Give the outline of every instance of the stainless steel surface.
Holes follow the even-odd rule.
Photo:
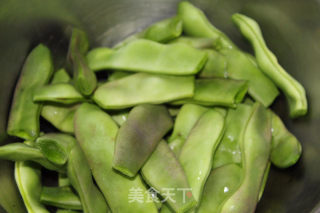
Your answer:
[[[281,96],[273,106],[285,121],[290,130],[302,141],[304,150],[303,157],[295,167],[285,170],[272,168],[264,196],[258,207],[257,212],[268,212],[276,213],[280,212],[301,213],[315,211],[320,208],[317,204],[320,200],[320,140],[320,0],[195,0],[191,2],[205,11],[212,23],[224,31],[244,49],[251,51],[250,47],[237,31],[230,21],[230,16],[235,12],[241,12],[256,19],[260,23],[267,43],[278,57],[281,64],[306,87],[309,99],[310,111],[307,117],[298,119],[293,121],[287,118],[286,102]],[[16,80],[24,59],[29,50],[39,42],[43,42],[52,48],[57,68],[63,65],[68,38],[68,26],[73,25],[80,26],[88,32],[92,45],[97,46],[102,45],[109,46],[129,35],[156,21],[175,14],[178,0],[35,0],[0,0],[0,101],[0,133],[3,143],[6,143],[5,127],[12,94]],[[0,184],[0,198],[8,199],[8,203],[14,199],[15,192],[7,193],[15,188],[9,184]],[[7,170],[5,162],[0,162],[0,180],[9,180],[8,174],[12,174],[12,170]]]

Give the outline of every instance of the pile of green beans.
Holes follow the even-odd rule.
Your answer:
[[[72,28],[65,67],[59,68],[55,71],[50,51],[43,43],[33,49],[26,60],[15,90],[8,122],[7,133],[18,141],[0,147],[0,159],[15,161],[15,180],[28,213],[49,213],[48,207],[58,213],[69,212],[100,213],[144,213],[171,212],[226,213],[230,212],[245,213],[254,212],[265,188],[271,164],[280,168],[288,168],[298,161],[302,152],[302,146],[296,137],[289,132],[278,115],[269,108],[282,90],[288,101],[289,115],[293,118],[305,115],[307,111],[306,95],[303,86],[283,69],[264,41],[260,27],[254,20],[241,14],[232,15],[232,19],[243,35],[252,44],[255,56],[241,50],[226,35],[211,24],[202,11],[186,1],[178,4],[177,15],[154,24],[141,32],[131,36],[113,47],[101,47],[90,49],[88,37],[82,29]],[[57,173],[55,185],[46,186],[42,183],[47,177],[40,174],[45,169]],[[40,122],[40,116],[53,126],[56,132],[44,132]],[[96,72],[108,72],[108,79],[103,81],[97,78]]]

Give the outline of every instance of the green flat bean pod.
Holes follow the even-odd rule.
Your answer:
[[[115,71],[108,76],[108,80],[109,82],[117,80],[128,76],[133,74],[135,73],[123,71]]]
[[[236,163],[241,163],[241,157],[240,142],[241,138],[240,137],[241,133],[246,126],[245,125],[250,117],[251,111],[252,111],[252,107],[248,105],[244,104],[239,104],[236,109],[229,109],[226,118],[226,127],[224,135],[216,151],[213,156],[213,169],[227,164]]]
[[[162,43],[165,43],[180,36],[182,32],[182,20],[178,17],[176,16],[171,18],[165,19],[154,24],[150,26],[145,30],[142,32],[142,36],[140,37],[150,40]]]
[[[32,98],[33,96],[33,92],[37,90],[44,85],[49,81],[53,72],[53,67],[50,50],[44,45],[40,44],[31,51],[26,60],[24,64],[15,90],[12,104],[8,122],[8,126],[7,131],[9,135],[16,136],[28,140],[32,140],[38,137],[39,133],[39,121],[41,106],[38,104],[33,102]]]
[[[256,64],[251,60],[250,56],[238,50],[223,49],[219,51],[227,58],[228,64],[227,72],[223,75],[229,78],[241,80],[247,80],[249,85],[248,92],[254,99],[262,103],[266,107],[272,104],[274,100],[279,94],[278,90],[274,84],[268,77],[264,75]]]
[[[201,49],[212,48],[213,46],[214,41],[212,38],[200,37],[195,37],[181,36],[177,38],[172,40],[169,42],[170,44],[177,43],[183,43],[188,45],[192,47],[197,49]]]
[[[96,186],[93,181],[91,171],[85,156],[81,149],[80,149],[79,145],[75,145],[70,153],[68,164],[68,176],[70,181],[72,185],[79,195],[83,210],[84,213],[104,213],[108,212],[108,206],[102,194]]]
[[[39,164],[44,167],[50,170],[56,171],[60,171],[64,172],[64,167],[56,165],[50,162],[42,153],[39,149],[30,145],[24,143],[18,142],[20,143],[12,143],[2,146],[0,146],[0,159],[3,159],[13,161],[32,161]]]
[[[116,50],[107,57],[101,58],[102,62],[95,62],[94,65],[102,65],[99,67],[95,66],[90,68],[94,70],[109,69],[116,69],[128,71],[143,72],[173,75],[188,75],[197,74],[204,65],[207,59],[206,53],[181,43],[167,45],[144,39],[138,39]],[[88,61],[89,65],[94,63]]]
[[[248,85],[246,81],[233,80],[229,79],[217,78],[211,79],[195,79],[195,89],[193,97],[191,98],[180,100],[173,102],[172,104],[176,104],[193,103],[208,106],[222,106],[236,108],[237,104],[241,102],[246,94],[248,89]]]
[[[112,165],[114,154],[115,140],[118,130],[118,128],[116,124],[108,114],[104,112],[96,106],[91,104],[85,103],[77,110],[75,118],[75,135],[88,161],[97,184],[104,195],[109,205],[112,212],[150,213],[154,213],[158,212],[154,203],[146,202],[135,202],[129,199],[130,192],[134,190],[139,190],[144,195],[147,191],[139,175],[132,179],[129,179],[113,170]]]
[[[173,121],[168,111],[165,106],[145,104],[133,108],[128,115],[128,119],[121,127],[117,135],[114,154],[113,164],[113,168],[130,177],[134,177],[155,149],[160,141],[164,136],[173,126]]]
[[[272,79],[279,88],[283,91],[287,98],[289,104],[290,116],[294,118],[307,114],[307,107],[308,109],[306,94],[303,86],[290,75],[284,69],[278,62],[276,57],[268,48],[264,40],[260,27],[256,21],[244,15],[240,14],[234,14],[232,17],[233,22],[234,22],[244,36],[249,40],[253,47],[257,60],[259,66],[266,75]]]
[[[40,201],[40,197],[42,188],[41,183],[41,171],[39,167],[35,164],[31,162],[27,161],[19,161],[15,163],[15,179],[21,195],[24,201],[28,213],[50,213]]]
[[[243,173],[239,187],[236,191],[223,205],[221,212],[225,213],[230,212],[245,213],[254,212],[258,201],[262,183],[264,179],[264,175],[269,162],[269,158],[271,147],[271,115],[261,104],[257,103],[252,106],[250,118],[245,126],[246,127],[241,134],[240,148],[242,155],[242,165]]]
[[[268,164],[265,170],[264,175],[261,186],[259,194],[258,201],[260,201],[262,197],[267,183],[268,177],[270,172],[271,164],[269,161]]]
[[[212,168],[212,157],[220,141],[224,131],[224,123],[225,125],[224,117],[221,113],[214,110],[215,109],[210,109],[202,115],[196,124],[192,129],[182,149],[180,154],[179,159],[184,169],[188,179],[190,185],[192,189],[192,193],[196,201],[200,202],[204,185],[209,175]]]
[[[69,75],[65,69],[63,68],[60,69],[55,72],[51,81],[51,84],[64,83],[68,83],[72,80],[71,79]]]
[[[58,165],[63,165],[67,162],[70,152],[77,142],[76,141],[74,137],[67,134],[51,133],[50,134],[46,134],[36,139],[36,143],[35,144],[40,150],[47,159],[52,162]]]
[[[187,192],[191,191],[187,178],[181,165],[175,155],[170,149],[166,142],[162,140],[157,147],[148,160],[142,168],[141,172],[142,176],[147,183],[158,191],[165,198],[168,189],[176,189],[175,194],[171,198],[166,200],[166,201],[171,207],[175,212],[185,212],[192,208],[196,206],[197,203],[193,197],[194,196],[188,196]]]
[[[119,125],[117,126],[121,126],[127,121],[129,113],[126,109],[125,111],[122,111],[114,113],[111,114],[112,119]]]
[[[70,186],[71,184],[69,179],[67,175],[68,174],[63,173],[59,173],[58,176],[58,186],[61,187]]]
[[[207,111],[208,111],[208,108],[193,104],[186,104],[182,106],[180,111],[177,116],[175,121],[173,131],[168,140],[169,147],[173,150],[177,157],[178,156],[191,130],[202,115]]]
[[[44,118],[56,128],[61,131],[67,133],[71,133],[72,135],[74,131],[74,127],[73,122],[75,112],[77,109],[79,105],[72,105],[52,104],[47,104],[42,107],[41,114],[41,116]]]
[[[38,90],[34,92],[33,99],[33,101],[38,102],[49,102],[67,104],[71,104],[81,102],[85,100],[85,98],[77,91],[73,85],[66,83],[58,83],[60,84],[55,84],[44,86],[40,88],[36,89]]]
[[[192,97],[194,92],[194,77],[180,77],[140,73],[131,75],[112,82],[108,82],[100,86],[95,92],[92,99],[101,107],[105,109],[121,109],[131,107],[136,105],[148,103],[153,104],[158,104],[180,99],[185,98]]]
[[[72,191],[70,187],[43,187],[42,190],[40,198],[41,203],[46,204],[44,205],[54,206],[60,208],[70,209],[77,210],[82,210],[82,206],[79,197]]]
[[[115,50],[110,48],[104,47],[99,47],[91,50],[87,53],[86,58],[89,68],[95,71],[99,70],[104,69],[105,63],[104,61],[111,56],[114,51]]]
[[[242,171],[241,167],[237,164],[228,164],[215,169],[214,169],[209,176],[206,183],[204,188],[203,193],[202,199],[197,209],[197,213],[221,213],[221,208],[225,201],[236,191],[239,186],[241,179],[242,175]]]
[[[231,40],[224,34],[210,23],[203,12],[199,9],[194,6],[190,3],[185,1],[179,3],[178,8],[178,16],[182,19],[183,23],[183,31],[186,35],[196,37],[204,37],[211,38],[215,41],[220,39],[221,48],[232,48],[235,46]]]
[[[227,58],[222,54],[216,51],[207,49],[206,51],[208,55],[208,59],[207,62],[204,67],[199,73],[198,76],[201,78],[207,78],[220,77],[224,77],[224,78],[228,77],[228,72],[227,68],[228,68]]]
[[[291,133],[289,132],[279,117],[274,113],[272,113],[272,148],[270,158],[271,162],[276,166],[280,168],[287,168],[295,164],[299,159],[302,153],[302,148],[300,143],[296,137]]]
[[[170,18],[162,20],[153,24],[149,26],[144,30],[128,37],[122,41],[121,41],[114,46],[114,49],[118,49],[138,39],[145,39],[155,41],[161,43],[165,43],[180,36],[182,32],[182,21],[179,17],[175,16]]]
[[[79,213],[79,211],[70,210],[64,209],[59,209],[55,212],[58,213]]]

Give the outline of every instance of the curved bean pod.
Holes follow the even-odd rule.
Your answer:
[[[96,90],[93,96],[93,100],[101,107],[105,109],[121,109],[131,107],[136,105],[148,103],[153,104],[159,104],[183,98],[192,97],[194,88],[194,77],[181,77],[138,73],[121,79],[103,84]]]
[[[173,150],[173,151],[178,157],[185,141],[191,130],[202,115],[207,111],[208,111],[208,108],[193,104],[186,104],[182,106],[180,111],[177,116],[175,121],[173,131],[171,135],[168,140],[169,147]]]
[[[115,71],[108,76],[108,80],[109,82],[117,80],[128,76],[133,74],[132,72],[120,71]]]
[[[114,49],[112,49],[105,47],[97,47],[99,48],[95,48],[89,51],[86,56],[86,59],[88,63],[89,68],[95,71],[103,69],[104,65],[106,59],[109,58],[114,51]]]
[[[9,135],[16,136],[28,140],[32,140],[38,137],[39,133],[39,120],[40,112],[41,108],[39,104],[33,102],[32,98],[33,96],[33,92],[37,90],[44,85],[49,81],[53,72],[53,65],[50,50],[44,45],[40,44],[35,48],[32,51],[28,56],[25,62],[15,90],[9,118],[7,131]],[[28,113],[25,113],[25,109],[28,109]]]
[[[252,107],[248,105],[244,104],[239,104],[236,109],[229,109],[226,118],[226,127],[224,135],[216,151],[213,156],[213,169],[217,168],[224,165],[234,163],[239,163],[240,165],[242,159],[241,156],[240,143],[241,139],[240,137],[241,133],[246,126],[245,125],[250,117],[251,111],[252,111]]]
[[[175,155],[170,149],[166,142],[162,140],[142,168],[141,172],[142,176],[147,183],[158,191],[165,198],[167,191],[166,189],[171,189],[180,190],[182,191],[175,191],[175,194],[171,197],[172,199],[167,199],[166,201],[172,208],[176,212],[185,212],[192,208],[196,206],[197,203],[193,197],[194,196],[188,196],[187,192],[190,187],[187,178],[181,165]]]
[[[138,39],[114,51],[107,57],[100,58],[102,61],[94,63],[100,65],[100,67],[94,66],[93,70],[109,69],[113,69],[129,71],[143,72],[173,75],[190,75],[195,74],[200,71],[207,59],[206,53],[184,44],[170,44],[168,45],[160,44],[156,42],[144,39]],[[89,61],[89,65],[93,63]],[[179,63],[175,62],[179,61]]]
[[[240,14],[234,14],[232,17],[233,22],[234,22],[241,32],[250,42],[253,46],[259,67],[261,67],[262,71],[273,80],[276,84],[285,94],[287,98],[289,104],[290,116],[294,118],[307,114],[307,100],[305,91],[302,85],[297,81],[289,74],[285,71],[283,67],[279,64],[277,59],[275,55],[269,50],[263,38],[260,27],[256,21],[244,15]]]
[[[147,191],[139,175],[132,179],[129,179],[116,172],[112,168],[112,163],[114,156],[115,139],[118,131],[118,127],[111,117],[96,106],[91,104],[85,103],[77,111],[75,117],[75,134],[78,141],[85,154],[97,184],[107,200],[112,212],[151,213],[156,213],[157,209],[154,203],[150,203],[146,202],[142,203],[138,202],[130,202],[129,198],[130,190],[140,190],[144,195]]]
[[[243,173],[241,182],[239,187],[236,191],[223,205],[221,212],[226,213],[230,212],[245,213],[254,212],[258,201],[262,183],[263,183],[264,175],[269,162],[269,158],[271,146],[271,115],[261,104],[257,103],[252,106],[252,112],[244,130],[241,134],[240,148],[242,155],[242,163]]]
[[[128,119],[121,127],[117,135],[114,154],[113,164],[113,168],[130,177],[134,177],[140,169],[156,148],[159,142],[172,127],[173,123],[171,116],[165,106],[145,104],[133,108],[129,114]]]
[[[71,136],[66,134],[50,133],[51,134],[46,134],[38,138],[37,139],[35,144],[40,150],[47,159],[52,162],[58,165],[63,165],[67,162],[70,152],[77,142],[76,142],[75,138]]]
[[[246,81],[233,80],[229,79],[217,78],[212,79],[197,79],[195,82],[195,89],[194,94],[192,98],[179,100],[172,103],[172,104],[176,104],[193,103],[206,106],[222,106],[236,108],[237,104],[241,102],[246,94],[248,89],[248,85]]]
[[[212,157],[220,141],[224,131],[224,117],[218,112],[213,109],[210,109],[202,115],[196,124],[192,129],[180,153],[179,160],[186,173],[189,183],[192,189],[192,193],[196,201],[200,202],[201,197],[203,188],[212,168]]]
[[[70,153],[68,164],[68,176],[70,181],[72,185],[79,195],[84,213],[104,213],[108,212],[108,206],[102,194],[96,186],[93,181],[91,171],[85,156],[78,144],[73,147]]]
[[[223,49],[218,51],[225,56],[228,64],[227,71],[225,74],[226,77],[239,80],[247,80],[249,85],[248,92],[254,99],[262,103],[266,107],[272,104],[272,103],[279,94],[278,90],[274,83],[266,76],[262,72],[257,65],[251,58],[250,55],[244,53],[239,50],[231,49]]]
[[[40,198],[42,186],[41,185],[41,171],[39,167],[33,163],[28,161],[19,161],[15,163],[15,179],[20,192],[25,204],[28,213],[48,213],[50,212],[46,209],[44,205],[40,203]]]
[[[60,208],[70,209],[77,210],[82,210],[82,206],[79,197],[73,192],[72,191],[70,187],[43,187],[42,190],[40,198],[41,203],[45,204],[46,205],[54,206]]]
[[[279,117],[274,113],[272,113],[272,148],[270,158],[271,162],[276,166],[280,168],[287,168],[295,164],[299,159],[302,153],[302,148],[300,143],[296,137],[291,133],[289,132]]]
[[[221,47],[226,48],[232,48],[235,46],[231,40],[224,34],[210,23],[203,12],[199,9],[194,6],[191,3],[184,1],[178,4],[178,15],[183,21],[183,31],[186,35],[196,37],[204,37],[211,38],[216,41],[216,40],[220,40],[221,46]]]
[[[33,101],[38,102],[49,102],[67,104],[71,104],[81,102],[85,100],[85,99],[71,84],[65,83],[58,83],[60,84],[55,84],[44,86],[35,91],[33,97]]]
[[[220,213],[223,205],[226,200],[236,191],[239,186],[241,180],[242,174],[242,170],[240,166],[236,164],[228,164],[215,169],[214,169],[209,176],[206,183],[204,188],[203,193],[202,199],[197,209],[197,213]]]

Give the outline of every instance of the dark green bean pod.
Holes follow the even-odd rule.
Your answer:
[[[51,133],[50,134],[46,134],[37,138],[35,145],[36,145],[47,159],[52,162],[58,165],[64,165],[67,161],[69,157],[70,152],[77,142],[76,141],[74,137],[67,134]]]
[[[171,116],[165,106],[144,104],[133,108],[130,112],[127,120],[121,127],[117,135],[113,163],[113,168],[130,177],[134,177],[156,148],[159,142],[172,127],[173,123]]]
[[[152,104],[158,104],[172,101],[184,98],[192,97],[194,92],[194,77],[190,76],[185,77],[181,77],[140,73],[131,75],[112,82],[108,82],[100,86],[95,92],[92,99],[101,107],[105,109],[121,109],[147,103]]]
[[[283,91],[287,98],[289,104],[290,116],[294,118],[301,116],[306,114],[308,106],[307,101],[306,94],[303,86],[288,73],[284,69],[278,62],[276,57],[268,48],[264,40],[260,27],[256,21],[244,15],[240,14],[234,14],[232,17],[233,22],[234,22],[241,32],[251,43],[255,52],[256,58],[259,66],[265,74],[273,80],[279,88]]]
[[[9,135],[16,136],[28,140],[32,140],[38,137],[39,133],[39,121],[41,106],[32,100],[34,91],[36,91],[41,87],[47,83],[50,79],[53,72],[53,67],[50,50],[44,45],[40,44],[35,48],[32,51],[28,56],[25,62],[15,90],[9,118],[7,131]]]
[[[246,126],[245,125],[250,117],[252,109],[250,105],[243,104],[239,104],[236,109],[229,109],[226,118],[226,129],[223,137],[216,151],[213,156],[213,168],[217,168],[224,165],[234,163],[241,163],[241,159],[240,140],[241,140],[240,135],[243,130]]]
[[[77,210],[82,210],[82,206],[79,197],[74,193],[70,187],[43,187],[42,190],[40,198],[41,203],[47,205],[56,207],[61,208]]]
[[[73,28],[69,46],[68,55],[69,60],[73,66],[73,76],[74,84],[78,91],[85,96],[89,95],[93,92],[97,85],[97,79],[94,73],[88,66],[85,56],[88,50],[89,46],[89,42],[87,36],[85,32],[77,28]]]
[[[174,39],[169,42],[170,44],[177,43],[183,43],[193,47],[193,48],[200,49],[212,48],[213,46],[214,40],[210,38],[202,37],[193,37],[181,36],[181,37]]]
[[[142,176],[147,183],[158,191],[165,198],[167,191],[166,189],[172,189],[176,190],[174,195],[169,199],[166,201],[171,207],[175,212],[185,212],[192,208],[196,206],[197,202],[195,200],[193,196],[188,196],[187,192],[191,192],[188,182],[187,178],[181,165],[175,155],[170,149],[166,142],[162,140],[157,147],[145,164],[142,168],[141,172]]]
[[[243,131],[240,136],[240,147],[242,155],[242,166],[243,172],[240,185],[236,191],[223,205],[221,212],[226,213],[230,212],[245,213],[254,212],[259,198],[259,196],[264,179],[264,175],[269,162],[269,158],[271,147],[271,115],[261,104],[257,103],[252,106],[252,112],[244,130]]]
[[[70,181],[80,198],[83,210],[84,213],[104,213],[108,212],[108,206],[102,194],[96,186],[93,181],[91,172],[90,167],[88,163],[84,154],[80,148],[79,145],[75,145],[71,151],[68,162],[68,176]]]
[[[95,63],[89,61],[90,68],[94,70],[109,69],[113,69],[129,71],[144,72],[160,74],[177,75],[190,75],[198,73],[205,63],[207,59],[206,53],[181,43],[165,45],[152,41],[144,39],[138,39],[116,50],[107,57],[101,57],[101,61],[97,61],[96,56],[94,59]],[[87,59],[90,60],[91,56]],[[98,63],[101,66],[97,66]],[[179,63],[175,62],[179,61]]]
[[[168,140],[169,147],[171,148],[176,155],[178,157],[185,141],[191,130],[202,115],[207,111],[208,111],[208,108],[193,104],[186,104],[182,106],[180,111],[177,116],[175,121],[173,131]]]
[[[302,148],[300,143],[296,137],[291,133],[289,132],[279,117],[274,113],[272,113],[272,148],[270,158],[271,162],[276,166],[280,168],[285,168],[289,167],[293,165],[298,161],[300,157],[302,152]]]
[[[207,106],[222,106],[236,108],[237,104],[241,102],[246,94],[248,89],[248,85],[246,81],[233,80],[229,79],[217,78],[211,79],[196,79],[195,84],[195,89],[194,94],[192,98],[184,99],[173,102],[171,103],[175,105],[177,104],[192,103]]]
[[[81,102],[83,102],[85,99],[75,88],[73,85],[66,83],[61,83],[57,84],[47,85],[37,89],[34,93],[33,97],[33,101],[38,102],[50,102],[54,103],[71,104]]]
[[[116,124],[109,115],[94,105],[85,103],[77,111],[75,117],[75,135],[88,161],[97,184],[107,200],[112,212],[148,213],[154,213],[158,212],[154,203],[144,202],[129,202],[129,197],[131,190],[139,190],[143,195],[148,192],[139,175],[132,179],[130,179],[118,173],[112,169],[112,163],[114,156],[115,139],[118,131],[118,128]]]
[[[28,144],[23,143],[19,142],[20,143],[12,143],[2,146],[0,146],[0,159],[3,159],[13,161],[32,161],[37,163],[50,170],[57,171],[65,172],[65,168],[61,166],[56,165],[50,162],[42,153],[39,149]]]
[[[24,201],[28,213],[50,213],[40,201],[40,197],[42,188],[41,183],[41,172],[40,167],[32,162],[26,161],[19,161],[15,163],[15,179],[21,195]]]
[[[200,202],[203,188],[212,168],[212,157],[220,141],[224,131],[225,120],[223,115],[219,112],[214,110],[215,109],[210,109],[202,115],[196,124],[192,129],[183,147],[179,156],[179,160],[183,167],[187,176],[190,185],[192,189],[192,193],[196,201]]]
[[[224,203],[237,189],[239,187],[242,175],[242,171],[241,167],[237,164],[228,164],[215,169],[214,169],[209,176],[204,188],[203,193],[202,199],[197,209],[197,213],[220,213],[222,207]]]

